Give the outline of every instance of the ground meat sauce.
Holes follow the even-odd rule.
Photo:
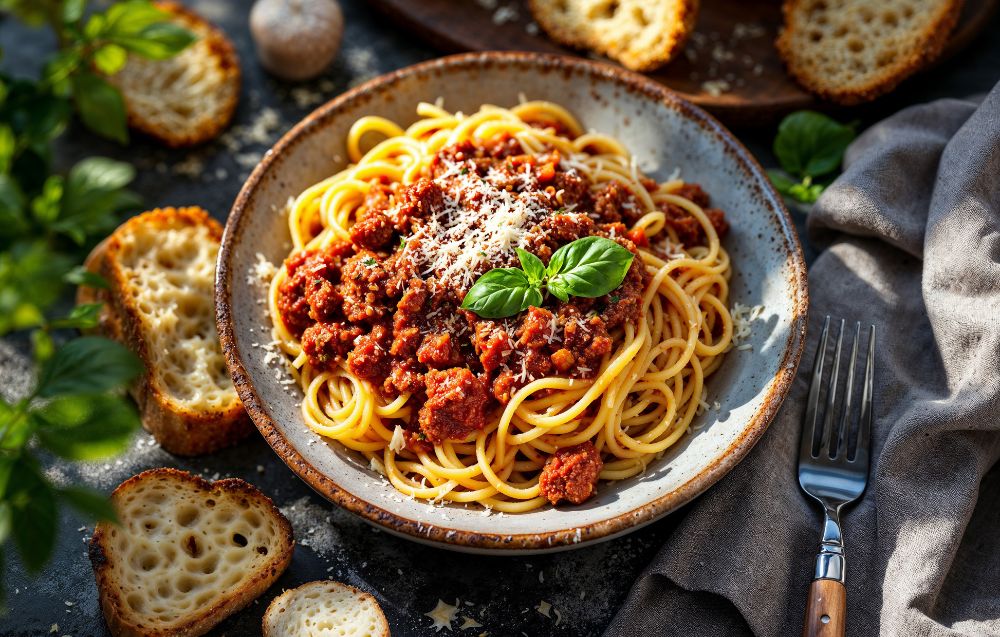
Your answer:
[[[591,440],[586,442],[570,447],[561,448],[548,458],[541,472],[539,482],[540,493],[554,505],[565,499],[574,504],[580,504],[592,495],[604,462]]]
[[[287,329],[301,340],[305,354],[314,367],[329,370],[344,362],[354,374],[371,382],[388,398],[406,392],[420,409],[407,428],[411,448],[445,440],[462,440],[485,426],[488,417],[531,380],[551,375],[587,379],[597,375],[603,357],[613,350],[611,332],[637,320],[649,275],[636,257],[621,286],[602,298],[571,298],[565,304],[552,297],[514,317],[489,321],[459,307],[473,281],[491,268],[518,266],[515,252],[484,244],[480,258],[454,273],[414,256],[430,253],[443,213],[491,211],[492,197],[523,213],[518,244],[547,263],[555,249],[586,235],[608,237],[633,252],[649,245],[644,234],[627,230],[642,215],[642,207],[626,185],[614,181],[595,192],[587,177],[564,163],[556,151],[526,156],[517,140],[506,135],[486,144],[461,143],[440,150],[424,177],[407,186],[373,181],[350,234],[350,241],[338,241],[324,249],[298,252],[285,261],[287,275],[278,292],[278,310]],[[554,454],[542,474],[543,492],[550,500],[580,502],[589,495],[601,466],[600,456],[589,442]],[[668,224],[683,245],[698,245],[706,240],[697,221],[679,206],[663,204]],[[706,208],[710,201],[698,185],[686,184],[676,193]],[[729,228],[721,211],[705,209],[720,236]],[[472,224],[485,227],[489,213]],[[644,179],[643,186],[651,190],[657,185]]]

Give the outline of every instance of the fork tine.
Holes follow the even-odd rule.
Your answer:
[[[814,361],[812,377],[807,402],[807,406],[803,422],[800,447],[800,457],[813,456],[813,451],[815,447],[817,415],[823,369],[827,346],[831,317],[826,316]]]
[[[831,438],[833,434],[834,418],[836,411],[837,388],[845,321],[841,318],[838,334],[833,367],[828,384],[827,400],[824,414],[822,434],[822,441],[819,453],[819,457],[836,457],[837,447],[831,448]]]
[[[869,459],[870,439],[872,424],[875,344],[876,340],[875,326],[870,324],[868,348],[860,417],[859,432],[854,460],[867,464]]]
[[[853,384],[855,376],[855,369],[860,337],[860,322],[856,322],[853,345],[852,345],[846,384],[844,402],[841,409],[841,416],[837,436],[838,445],[837,448],[844,454],[845,458],[848,457],[849,437],[848,432],[851,420],[851,411],[853,396]]]

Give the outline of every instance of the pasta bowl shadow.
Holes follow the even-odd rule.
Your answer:
[[[445,57],[384,75],[347,92],[317,109],[282,137],[251,174],[236,199],[226,227],[217,272],[216,294],[218,327],[227,365],[249,414],[278,457],[322,496],[387,531],[422,542],[459,550],[509,554],[573,548],[612,538],[654,521],[697,497],[743,459],[774,417],[794,378],[805,338],[807,301],[806,268],[789,214],[755,159],[722,125],[663,86],[622,69],[582,59],[514,52],[489,52]],[[345,141],[352,123],[367,115],[380,115],[405,125],[417,120],[416,104],[441,98],[448,110],[474,112],[483,104],[514,106],[521,96],[560,103],[570,109],[584,126],[616,137],[634,153],[643,172],[662,181],[678,167],[684,180],[700,183],[729,218],[733,228],[723,243],[732,260],[730,303],[765,306],[762,319],[754,323],[746,350],[732,351],[707,385],[707,402],[719,404],[696,418],[693,432],[647,468],[646,474],[619,482],[601,484],[595,497],[581,507],[546,507],[521,514],[484,515],[482,509],[452,505],[436,506],[402,496],[359,455],[335,443],[326,444],[305,425],[301,411],[303,395],[278,357],[260,345],[270,340],[271,322],[266,303],[267,283],[255,275],[260,258],[279,265],[291,249],[287,219],[282,213],[289,198],[347,166]]]

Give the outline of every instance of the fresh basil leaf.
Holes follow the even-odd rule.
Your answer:
[[[107,28],[107,19],[104,14],[96,13],[89,17],[83,28],[83,34],[86,39],[94,40],[102,36]]]
[[[176,55],[197,40],[196,36],[190,31],[176,24],[165,22],[150,25],[134,36],[130,35],[110,36],[113,42],[132,53],[148,59],[159,60],[167,59]]]
[[[41,397],[51,397],[62,394],[81,394],[102,392],[121,387],[137,376],[143,368],[139,359],[126,348],[115,341],[100,337],[82,337],[70,341],[58,349],[42,371],[37,393]]]
[[[514,268],[501,268],[491,270],[479,278],[466,295],[461,307],[474,312],[484,318],[501,318],[515,315],[533,305],[540,306],[543,300],[541,292],[529,282],[527,275],[522,270]]]
[[[99,321],[100,314],[103,307],[103,302],[76,305],[68,316],[50,321],[48,326],[53,329],[79,329],[83,330],[95,328]]]
[[[796,183],[790,187],[788,195],[792,198],[802,203],[810,204],[815,202],[824,189],[823,185],[815,183],[810,184],[802,183]]]
[[[109,37],[118,36],[132,36],[137,35],[149,26],[169,19],[169,14],[155,7],[152,3],[145,0],[128,0],[113,4],[104,14],[106,21],[105,32]]]
[[[118,519],[115,509],[108,497],[98,491],[84,487],[65,487],[58,491],[59,496],[90,521],[106,521],[117,523]]]
[[[550,276],[547,287],[550,292],[562,300],[561,293],[586,298],[592,298],[604,295],[621,285],[635,256],[632,252],[612,240],[601,237],[591,236],[579,239],[561,247],[553,254],[549,267],[552,273],[552,262],[558,262],[558,271]]]
[[[79,243],[84,243],[87,237],[101,234],[117,221],[113,214],[125,208],[137,205],[138,199],[131,192],[121,189],[135,178],[135,169],[129,164],[100,157],[93,157],[82,160],[72,168],[65,181],[65,191],[61,199],[59,219],[49,225],[53,230],[68,234]]]
[[[65,0],[62,12],[62,18],[64,23],[75,23],[81,19],[87,4],[87,0]]]
[[[515,248],[520,261],[522,269],[526,274],[529,284],[537,286],[545,277],[546,273],[546,269],[544,264],[537,256],[519,248]]]
[[[44,182],[41,193],[32,200],[31,207],[33,217],[42,224],[48,226],[52,224],[59,218],[61,202],[64,190],[64,179],[58,175],[51,175]]]
[[[135,178],[136,173],[134,168],[131,164],[102,157],[89,157],[78,162],[70,171],[67,177],[67,195],[75,200],[79,199],[92,192],[102,192],[124,188]],[[78,207],[85,207],[90,202],[82,201],[73,201]]]
[[[21,456],[14,465],[10,480],[8,500],[12,509],[12,534],[19,553],[23,562],[29,571],[37,572],[49,560],[55,543],[57,527],[57,506],[55,492],[39,471],[35,463],[29,457]]]
[[[126,122],[126,113],[123,98],[118,90],[101,77],[89,72],[81,72],[74,75],[72,81],[72,92],[80,118],[86,126],[97,134],[124,144],[128,141]]]
[[[22,192],[26,193],[37,192],[42,186],[50,172],[51,152],[50,145],[36,142],[24,148],[20,153],[16,155],[10,172],[11,176],[20,186]]]
[[[109,285],[107,281],[99,275],[86,269],[87,268],[82,265],[76,267],[65,275],[64,280],[68,283],[81,286],[104,289],[108,289]]]
[[[17,183],[10,175],[0,173],[0,237],[15,237],[24,235],[30,228],[29,223],[24,213],[25,199]]]
[[[854,128],[837,122],[827,116],[811,111],[799,111],[784,118],[779,126],[773,149],[783,169],[796,177],[818,177],[832,172],[840,167],[844,152],[855,136]]]
[[[565,259],[568,247],[570,243],[556,250],[551,256],[546,270],[548,277],[552,277],[558,274],[562,269],[565,264]]]
[[[16,151],[17,141],[13,131],[9,125],[5,123],[0,123],[0,174],[6,176],[10,171]]]
[[[72,266],[72,261],[64,254],[53,252],[43,239],[30,242],[20,241],[13,244],[9,250],[0,252],[0,336],[10,330],[32,327],[42,324],[45,310],[59,299],[65,285],[62,279]]]
[[[27,414],[23,403],[15,407],[5,405],[5,413],[0,414],[0,450],[7,451],[18,451],[28,442],[33,433],[33,424]]]
[[[83,62],[80,51],[74,48],[60,51],[53,56],[43,67],[42,76],[43,81],[49,84],[55,94],[64,96],[69,94],[71,87],[69,83],[69,78],[72,74]]]
[[[2,118],[8,122],[16,137],[20,139],[22,145],[37,142],[47,143],[62,132],[70,114],[68,104],[64,98],[52,94],[43,84],[21,80],[10,82],[9,92],[3,108]]]
[[[549,279],[546,286],[547,291],[558,299],[563,302],[567,302],[570,296],[569,291],[564,281],[554,277]]]
[[[5,499],[10,481],[10,477],[17,457],[6,455],[0,455],[0,499]],[[0,400],[0,431],[2,431],[4,419],[3,414],[4,409],[8,410],[13,414],[13,408]]]
[[[113,75],[119,72],[125,66],[127,59],[127,52],[122,46],[113,43],[109,43],[96,50],[93,55],[93,61],[98,70],[107,75]]]
[[[35,329],[30,332],[30,338],[32,345],[33,354],[36,366],[41,367],[49,360],[54,353],[55,349],[55,345],[50,333],[42,329]]]
[[[139,418],[132,404],[124,398],[106,394],[60,396],[30,413],[36,425],[36,436],[43,447],[60,456],[72,460],[94,460],[118,454],[127,448],[139,424]]]

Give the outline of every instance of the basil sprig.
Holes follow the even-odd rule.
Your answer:
[[[780,123],[773,147],[773,151],[783,169],[768,171],[770,179],[780,193],[796,201],[809,204],[815,202],[831,179],[830,175],[840,168],[845,150],[856,136],[855,126],[851,124],[841,124],[825,115],[810,111],[799,111],[789,115]]]
[[[518,248],[517,252],[522,268],[498,268],[491,270],[480,277],[465,296],[461,307],[474,312],[484,318],[502,318],[512,316],[532,306],[540,306],[544,300],[543,290],[565,303],[570,296],[593,298],[605,295],[620,286],[630,267],[635,255],[619,244],[607,238],[592,236],[579,239],[561,247],[553,254],[547,267],[537,256]]]

